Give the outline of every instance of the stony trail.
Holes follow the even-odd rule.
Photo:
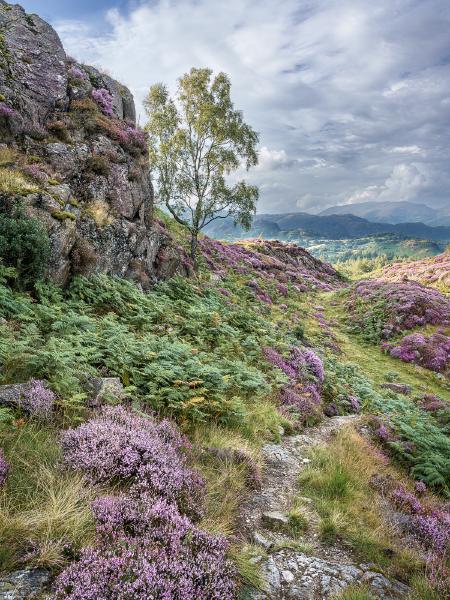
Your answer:
[[[409,590],[404,584],[386,578],[380,573],[373,570],[373,565],[357,563],[344,542],[328,545],[321,544],[318,530],[319,519],[311,499],[302,498],[308,522],[308,530],[300,538],[296,537],[296,547],[289,547],[293,541],[289,535],[287,514],[291,507],[293,495],[302,493],[297,484],[299,475],[309,465],[308,452],[312,447],[325,443],[341,428],[357,421],[357,416],[339,416],[328,419],[319,425],[308,429],[302,435],[284,436],[279,444],[268,444],[263,447],[264,473],[261,489],[252,496],[242,508],[241,528],[245,537],[265,550],[259,559],[265,582],[265,591],[254,591],[250,593],[251,600],[279,600],[288,599],[311,600],[323,600],[334,597],[350,584],[364,583],[369,586],[375,597],[384,600],[398,600],[405,597]]]

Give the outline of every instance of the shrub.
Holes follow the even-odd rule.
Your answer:
[[[185,457],[182,452],[185,445],[185,441],[174,426],[165,420],[158,423],[150,418],[137,415],[120,407],[104,409],[98,416],[75,429],[66,431],[62,436],[62,444],[65,463],[70,467],[84,473],[94,482],[127,482],[148,493],[162,497],[171,502],[176,502],[181,509],[197,515],[199,510],[199,499],[202,489],[202,481],[187,465]]]
[[[36,163],[31,165],[27,165],[22,168],[22,172],[27,175],[35,181],[39,183],[44,184],[48,181],[48,176]]]
[[[108,90],[104,88],[94,89],[91,95],[93,99],[98,105],[103,113],[109,117],[111,117],[114,115],[113,108],[113,98]]]
[[[86,79],[86,74],[82,69],[75,65],[72,65],[68,72],[69,77],[73,79]]]
[[[17,286],[27,290],[45,275],[50,255],[50,245],[47,232],[43,225],[36,220],[25,217],[20,212],[16,211],[15,215],[8,215],[0,213],[0,258],[4,266],[16,268],[17,277]]]
[[[428,336],[420,333],[414,333],[404,337],[398,342],[394,344],[382,343],[382,349],[394,357],[404,361],[414,363],[437,372],[444,372],[448,367],[450,363],[450,337],[440,333],[435,333]]]
[[[109,164],[107,159],[103,155],[93,153],[87,160],[86,163],[86,169],[98,175],[108,176],[109,171]]]
[[[6,460],[1,449],[0,450],[0,486],[2,486],[5,482],[6,481],[9,470],[9,465]]]
[[[54,135],[60,140],[64,142],[68,142],[70,138],[68,132],[67,125],[64,121],[60,120],[55,120],[46,123],[46,127],[48,131],[49,131]]]
[[[22,401],[22,406],[25,411],[31,415],[40,419],[48,419],[50,416],[54,406],[55,399],[55,395],[52,390],[50,390],[42,380],[31,380],[30,387],[24,394]]]
[[[352,322],[365,338],[372,342],[390,338],[403,330],[408,330],[420,325],[431,324],[446,325],[450,324],[450,298],[446,297],[437,290],[422,285],[414,281],[400,282],[387,282],[375,279],[360,282],[354,286],[347,305]]]
[[[84,98],[80,99],[72,100],[69,108],[73,111],[92,113],[98,113],[98,106],[92,98]]]
[[[235,597],[234,569],[226,557],[227,544],[224,539],[199,530],[172,505],[162,499],[146,504],[144,512],[134,511],[134,524],[142,534],[138,536],[114,532],[114,544],[101,543],[98,548],[88,548],[83,551],[79,561],[69,566],[57,579],[54,600],[95,600],[99,598],[108,598],[145,600],[152,597],[182,600],[230,600]],[[119,501],[103,500],[93,508],[100,520],[102,535],[112,533],[110,526],[104,526],[105,521],[114,527],[122,522],[125,510],[125,521],[128,517],[125,506]]]
[[[87,239],[82,237],[77,237],[75,244],[71,253],[71,260],[75,274],[80,275],[87,275],[93,266],[94,267],[97,262],[97,255],[95,249]]]

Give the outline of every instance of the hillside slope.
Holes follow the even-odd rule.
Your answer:
[[[201,236],[198,274],[194,274],[185,253],[190,244],[185,229],[154,208],[147,172],[146,139],[134,123],[132,99],[126,89],[103,74],[67,59],[55,32],[42,20],[0,0],[0,201],[0,600],[232,600],[298,598],[306,600],[439,600],[448,590],[450,466],[449,418],[450,299],[438,289],[393,276],[399,264],[375,278],[352,282],[296,244],[258,239],[227,243]]]

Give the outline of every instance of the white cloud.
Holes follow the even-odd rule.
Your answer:
[[[416,165],[400,164],[395,166],[391,173],[382,185],[374,185],[366,187],[365,189],[354,192],[343,204],[353,204],[361,202],[376,201],[406,201],[416,199],[421,191],[427,186],[428,180],[427,176]]]
[[[249,174],[252,181],[261,185],[260,211],[302,209],[354,201],[358,198],[417,198],[435,205],[448,203],[450,143],[448,136],[448,99],[450,95],[450,5],[447,0],[394,0],[381,0],[369,3],[364,0],[282,0],[177,0],[141,0],[137,7],[124,14],[116,10],[107,12],[102,30],[87,23],[66,21],[55,24],[70,54],[88,63],[102,67],[129,86],[135,95],[141,122],[145,120],[141,101],[152,82],[163,81],[174,91],[177,78],[192,66],[206,66],[227,72],[231,77],[233,98],[245,117],[261,135],[261,166]]]

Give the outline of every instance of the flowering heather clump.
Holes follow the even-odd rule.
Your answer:
[[[98,416],[74,429],[64,432],[62,436],[62,444],[64,459],[69,467],[82,471],[94,482],[118,482],[132,484],[137,490],[157,496],[163,497],[169,501],[177,503],[180,509],[198,516],[200,509],[200,499],[203,483],[200,477],[187,466],[185,456],[182,451],[186,446],[185,441],[176,428],[166,420],[159,423],[152,419],[138,415],[119,406],[104,408]]]
[[[445,555],[450,549],[450,515],[447,510],[424,504],[410,492],[408,492],[402,485],[392,493],[391,498],[395,505],[410,516],[407,525],[408,530],[412,533],[417,542],[438,555]]]
[[[206,533],[198,529],[172,505],[160,500],[146,506],[145,515],[134,512],[133,517],[143,535],[136,536],[115,532],[113,544],[102,543],[98,548],[88,548],[83,551],[79,561],[70,565],[57,579],[54,596],[55,600],[97,600],[109,598],[120,600],[146,600],[150,598],[164,598],[176,600],[231,600],[235,595],[234,568],[226,558],[228,545],[224,538]],[[100,527],[105,528],[104,520],[113,527],[122,527],[121,516],[125,510],[121,500],[116,501],[109,499],[93,508],[101,523]],[[108,525],[102,533],[108,533]]]
[[[31,380],[29,389],[26,390],[23,395],[22,404],[23,409],[31,415],[41,419],[47,419],[50,417],[55,401],[55,394],[51,389],[47,388],[45,383],[40,380]]]
[[[388,339],[401,331],[428,324],[435,324],[445,326],[450,325],[450,299],[441,294],[438,290],[423,286],[414,281],[393,283],[376,279],[359,282],[353,289],[347,306],[356,324],[366,337],[382,339]]]
[[[353,412],[355,413],[359,413],[361,408],[360,399],[355,396],[350,395],[349,397],[348,395],[348,401]]]
[[[288,289],[286,285],[284,284],[278,283],[280,284],[277,284],[276,288],[279,294],[280,294],[283,296],[287,296],[288,294]]]
[[[444,372],[448,367],[450,363],[450,337],[439,333],[435,333],[429,336],[418,333],[414,333],[406,336],[396,344],[390,344],[386,343],[382,344],[382,349],[388,352],[392,356],[400,359],[406,362],[411,362],[437,372]]]
[[[142,151],[146,151],[148,146],[147,141],[147,135],[143,130],[136,128],[132,125],[128,125],[123,132],[123,143],[129,146],[133,146],[140,149]]]
[[[297,375],[297,370],[290,364],[288,360],[284,359],[277,351],[269,347],[263,348],[263,353],[266,360],[276,367],[283,371],[288,377],[292,379],[296,379]]]
[[[427,489],[427,488],[426,484],[422,481],[416,481],[414,484],[414,488],[417,494],[422,495],[426,493]]]
[[[68,74],[72,79],[86,79],[86,75],[84,71],[78,67],[74,65],[69,69]]]
[[[414,280],[425,285],[436,287],[445,291],[450,291],[450,253],[448,252],[436,256],[415,261],[396,263],[383,269],[381,273],[380,278],[387,281],[395,281]]]
[[[386,441],[390,440],[392,436],[391,437],[391,433],[388,429],[384,424],[380,424],[376,431],[376,434],[381,440]]]
[[[92,92],[92,97],[98,105],[103,113],[109,117],[113,116],[113,99],[109,91],[103,87],[99,89],[94,89]]]
[[[324,367],[322,361],[313,350],[309,349],[303,351],[303,357],[306,363],[310,370],[313,374],[319,381],[319,382],[323,382],[324,378]]]
[[[0,486],[2,486],[5,482],[6,481],[9,470],[9,465],[6,460],[1,449],[0,450]]]
[[[36,181],[40,183],[46,183],[48,180],[48,176],[38,165],[34,164],[32,165],[28,165],[23,167],[22,171],[27,175]]]
[[[289,358],[285,358],[272,348],[267,347],[262,350],[264,355],[270,363],[284,372],[290,378],[290,383],[283,388],[280,395],[280,404],[287,409],[295,409],[302,421],[318,415],[321,402],[320,388],[324,378],[324,370],[322,360],[310,349],[302,349],[292,346]]]

